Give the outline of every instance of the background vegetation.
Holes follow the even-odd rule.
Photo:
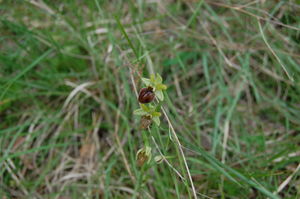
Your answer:
[[[193,198],[193,191],[184,162],[185,156],[198,198],[256,198],[300,198],[299,157],[300,133],[300,6],[299,1],[287,0],[282,1],[274,0],[241,1],[151,0],[139,1],[103,0],[0,0],[0,198],[54,198],[58,199],[79,198]],[[138,102],[134,91],[133,82],[141,89],[140,75],[146,77],[152,73],[160,73],[168,87],[166,99],[163,105],[182,146],[184,157],[179,153],[179,147],[171,134],[170,124],[162,115],[160,127],[153,125],[150,132],[139,130],[140,118],[133,115],[133,111],[138,108]],[[148,169],[137,167],[136,152],[143,147],[143,134],[150,138],[153,156],[159,155],[159,151],[166,156],[169,164],[151,162]],[[181,174],[181,179],[175,169]]]

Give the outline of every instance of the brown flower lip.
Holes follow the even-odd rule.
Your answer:
[[[138,101],[141,103],[149,103],[154,100],[155,95],[153,91],[153,88],[152,87],[148,87],[146,88],[142,88],[139,93]]]
[[[140,129],[143,130],[147,129],[149,126],[150,128],[150,126],[152,122],[151,116],[142,116],[140,123]]]
[[[148,157],[145,153],[146,152],[142,152],[138,154],[137,161],[137,165],[141,167],[142,166],[145,164],[146,161],[147,163]]]

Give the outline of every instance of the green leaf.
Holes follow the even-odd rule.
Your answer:
[[[1,101],[0,102],[0,113],[5,110],[12,106],[12,101],[14,100],[10,99],[5,99]]]
[[[139,109],[134,110],[133,114],[136,115],[145,115],[148,113],[146,112],[142,109],[141,108]]]
[[[162,91],[161,90],[157,90],[156,89],[155,94],[160,101],[163,101],[164,100],[164,96]]]
[[[160,118],[158,117],[153,117],[152,120],[157,124],[155,125],[160,126]]]
[[[151,84],[151,80],[147,78],[142,78],[142,82],[147,86],[149,86]]]

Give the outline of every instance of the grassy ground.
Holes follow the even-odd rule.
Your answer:
[[[55,0],[0,0],[0,198],[49,198],[53,199],[98,198],[155,198],[159,199],[178,198],[202,198],[251,199],[269,198],[300,199],[300,177],[299,172],[300,148],[300,1],[263,1],[201,1],[149,0],[145,1]],[[132,114],[139,105],[133,87],[141,88],[140,76],[148,77],[152,73],[160,73],[168,87],[163,105],[166,114],[161,116],[161,126],[152,125],[150,131],[140,131],[140,118]],[[159,164],[152,161],[141,168],[136,164],[136,152],[145,145],[143,140],[148,138],[153,157],[162,153],[167,160]]]

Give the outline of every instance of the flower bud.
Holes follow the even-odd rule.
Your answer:
[[[147,146],[145,147],[144,147],[138,150],[138,151],[136,155],[137,163],[138,166],[142,166],[146,163],[150,162],[151,158],[151,148]]]
[[[153,88],[151,87],[146,87],[148,88],[143,88],[140,90],[138,99],[140,103],[149,103],[154,100],[155,95],[153,91]]]
[[[164,159],[164,157],[160,155],[154,157],[154,161],[158,164],[162,163]]]
[[[149,126],[150,128],[150,126],[152,122],[151,116],[145,115],[147,116],[142,116],[141,118],[140,125],[140,129],[143,130],[147,129]]]

